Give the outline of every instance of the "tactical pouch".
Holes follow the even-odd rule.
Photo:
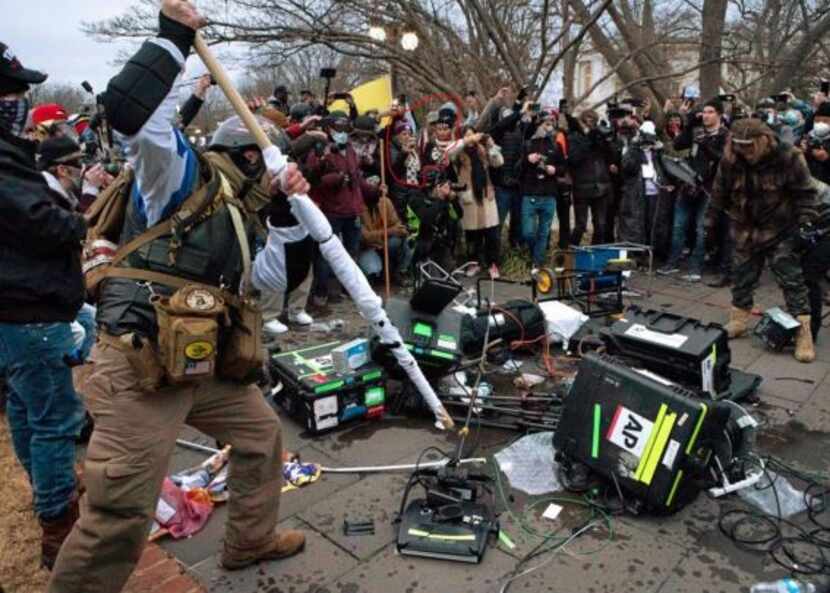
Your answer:
[[[138,378],[138,385],[141,390],[149,393],[157,391],[162,385],[165,373],[154,345],[147,339],[132,333],[128,333],[117,337],[110,337],[105,334],[101,335],[101,339],[107,341],[122,352]]]
[[[221,378],[248,383],[255,380],[257,372],[263,367],[265,355],[261,337],[262,325],[262,312],[253,302],[246,299],[241,301],[239,307],[234,307],[230,310],[231,322],[231,327],[222,348],[219,364],[218,374]]]
[[[154,296],[151,301],[157,313],[159,358],[168,381],[173,384],[180,384],[212,377],[215,372],[218,346],[219,322],[226,320],[226,311],[224,299],[206,287],[188,284],[169,297]]]

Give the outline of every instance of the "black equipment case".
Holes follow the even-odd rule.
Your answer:
[[[696,391],[707,393],[714,399],[719,399],[719,394],[729,391],[730,383],[730,368],[731,355],[726,332],[719,324],[705,324],[695,319],[664,312],[631,306],[625,312],[623,318],[600,332],[609,354],[631,359],[645,368]]]
[[[468,315],[446,308],[436,314],[416,310],[409,301],[392,296],[385,304],[385,309],[390,320],[398,329],[406,346],[412,353],[425,375],[429,377],[443,376],[459,363],[462,357],[461,333],[464,320]],[[373,358],[388,368],[394,368],[392,355],[377,344],[376,339],[373,348]]]
[[[294,351],[270,354],[270,370],[273,377],[281,381],[283,388],[274,398],[289,415],[305,425],[313,435],[358,419],[382,417],[385,411],[386,389],[386,377],[382,368],[371,362],[348,373],[340,373],[334,369],[331,352],[342,342],[333,342]]]
[[[603,477],[614,480],[626,495],[639,499],[652,511],[667,513],[674,512],[695,498],[701,488],[697,478],[702,478],[709,462],[713,444],[724,438],[724,430],[729,417],[729,410],[725,405],[701,400],[696,394],[648,371],[630,368],[611,356],[589,353],[582,360],[573,386],[565,402],[560,423],[553,440],[559,458],[581,462]]]

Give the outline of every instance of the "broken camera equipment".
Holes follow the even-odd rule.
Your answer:
[[[451,461],[446,466],[436,469],[416,469],[408,481],[401,501],[396,550],[402,555],[440,559],[470,563],[479,563],[484,556],[490,533],[498,535],[499,525],[489,505],[481,501],[491,477],[484,475],[472,474]],[[409,495],[416,485],[423,489],[424,497],[409,501]]]
[[[766,311],[759,322],[753,330],[753,335],[757,338],[769,349],[775,351],[780,351],[789,345],[792,344],[801,325],[795,318],[778,307],[773,307]]]

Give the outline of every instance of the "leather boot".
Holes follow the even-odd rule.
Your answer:
[[[729,339],[737,338],[743,336],[748,330],[748,324],[751,314],[751,310],[745,310],[732,306],[730,313],[730,317],[728,323],[723,327],[727,332]]]
[[[815,353],[811,328],[811,315],[801,315],[796,318],[801,324],[796,337],[796,342],[794,356],[799,362],[808,363],[815,361]]]
[[[42,531],[41,554],[41,566],[51,570],[56,560],[57,556],[62,544],[72,529],[79,516],[78,496],[74,496],[66,510],[60,516],[50,519],[39,519],[40,524]]]
[[[226,541],[220,561],[220,565],[227,570],[237,570],[263,560],[275,560],[287,558],[301,552],[305,545],[305,536],[303,532],[297,530],[288,529],[275,531],[272,539],[257,547],[244,549],[231,546]]]

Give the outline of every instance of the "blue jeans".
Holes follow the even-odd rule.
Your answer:
[[[555,196],[526,196],[523,199],[521,213],[522,227],[522,236],[530,250],[534,266],[540,266],[544,263],[549,235],[556,211],[556,201]]]
[[[521,214],[522,195],[517,188],[513,188],[495,187],[495,194],[499,218],[500,227],[504,225],[505,220],[510,216],[509,225],[508,238],[511,246],[520,245],[522,241]]]
[[[81,360],[84,361],[88,358],[96,341],[97,330],[95,321],[97,310],[95,306],[84,303],[81,308],[76,317],[76,321],[82,326],[85,331],[85,335],[82,343],[79,347]]]
[[[671,251],[668,263],[669,266],[677,266],[681,256],[683,248],[686,242],[687,229],[690,224],[695,224],[695,244],[690,256],[689,265],[689,273],[700,274],[702,270],[704,261],[705,245],[704,216],[707,204],[704,200],[691,200],[682,197],[676,200],[672,233]]]
[[[408,239],[397,236],[391,236],[388,240],[389,257],[391,272],[396,271],[402,273],[408,272],[411,264],[414,250]],[[370,247],[361,252],[357,260],[358,265],[366,276],[379,275],[383,272],[383,250],[378,250]]]
[[[79,434],[84,416],[84,408],[74,389],[71,370],[64,361],[64,356],[75,348],[69,323],[50,323],[18,324],[0,323],[0,375],[5,376],[8,390],[7,417],[16,456],[27,473],[33,490],[35,512],[39,518],[50,519],[60,516],[67,508],[75,489],[74,465],[75,457],[75,440]]]
[[[359,216],[351,217],[328,217],[334,234],[339,236],[344,247],[353,259],[357,259],[361,237],[361,222]],[[314,266],[314,280],[312,293],[318,296],[328,296],[329,286],[332,270],[319,251]]]

